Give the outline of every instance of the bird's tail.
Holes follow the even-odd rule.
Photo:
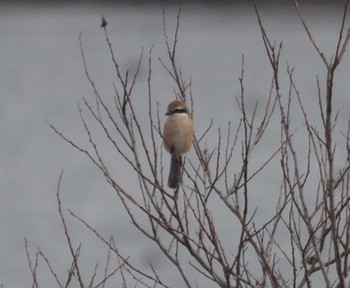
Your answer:
[[[175,189],[176,188],[181,184],[182,184],[182,175],[181,171],[182,163],[182,157],[180,156],[176,156],[173,154],[172,153],[171,162],[169,175],[168,182],[168,187]]]

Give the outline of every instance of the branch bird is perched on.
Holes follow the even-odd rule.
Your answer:
[[[168,187],[176,189],[182,182],[182,175],[181,171],[182,163],[182,156],[189,151],[192,145],[193,137],[193,123],[188,111],[187,107],[184,101],[176,100],[171,102],[168,106],[166,115],[169,116],[164,124],[163,133],[163,144],[165,148],[171,155],[171,162],[168,181]]]

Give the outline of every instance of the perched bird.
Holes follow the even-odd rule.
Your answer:
[[[188,111],[187,107],[185,102],[179,100],[175,100],[168,105],[166,114],[168,117],[164,124],[163,133],[163,144],[165,148],[171,155],[171,162],[168,181],[168,187],[176,189],[182,182],[182,175],[181,171],[182,165],[182,156],[189,151],[192,145],[193,137],[193,123]]]

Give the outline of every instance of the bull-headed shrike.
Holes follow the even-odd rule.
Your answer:
[[[189,151],[192,145],[193,137],[193,123],[188,111],[187,107],[184,101],[176,100],[171,102],[168,106],[166,115],[169,116],[164,124],[163,133],[163,144],[165,148],[171,155],[171,162],[168,181],[168,187],[176,189],[182,182],[182,156]]]

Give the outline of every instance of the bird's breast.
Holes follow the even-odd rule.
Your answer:
[[[193,124],[191,118],[186,114],[176,114],[169,116],[164,125],[163,134],[163,143],[166,150],[176,155],[182,155],[186,153],[190,150],[192,144],[193,138]]]

